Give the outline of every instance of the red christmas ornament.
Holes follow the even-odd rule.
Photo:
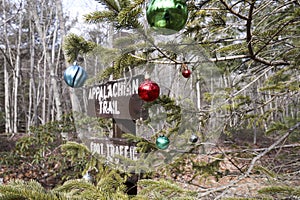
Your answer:
[[[148,79],[147,79],[142,83],[141,83],[138,89],[138,94],[142,100],[149,102],[153,101],[159,97],[160,89],[157,83],[154,82]]]
[[[188,78],[189,78],[192,72],[190,71],[192,70],[189,70],[186,64],[182,64],[181,71],[181,72],[183,76],[183,77]]]
[[[184,69],[183,71],[182,69],[182,73],[183,77],[188,78],[189,78],[191,74],[191,70],[188,69]]]

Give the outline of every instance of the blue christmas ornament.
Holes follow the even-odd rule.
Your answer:
[[[156,140],[156,144],[157,148],[164,150],[168,148],[170,142],[168,138],[169,137],[163,136],[159,136]]]
[[[66,69],[64,73],[64,79],[67,85],[74,88],[82,87],[84,84],[87,78],[87,74],[85,70],[80,66],[75,63],[71,66]]]

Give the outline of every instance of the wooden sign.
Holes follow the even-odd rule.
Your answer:
[[[92,152],[98,153],[100,155],[106,157],[107,160],[111,162],[118,163],[119,161],[118,155],[119,156],[120,156],[131,159],[132,160],[137,160],[138,156],[137,149],[137,147],[133,144],[128,143],[128,141],[124,139],[114,138],[109,138],[111,139],[105,138],[95,138],[90,142],[89,146]]]
[[[94,87],[89,88],[88,97],[88,113],[90,116],[94,116],[107,118],[135,120],[141,118],[145,118],[146,112],[142,109],[143,102],[138,95],[138,88],[140,83],[144,81],[144,76],[142,75],[132,77],[124,78],[106,82],[106,83],[93,86]]]

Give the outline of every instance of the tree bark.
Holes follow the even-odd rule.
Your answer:
[[[7,27],[6,18],[7,20],[6,6],[5,1],[2,1],[3,11],[3,17],[5,22],[4,25],[4,35],[6,43],[6,49],[1,53],[5,54],[4,65],[3,64],[4,70],[4,82],[5,100],[5,104],[4,108],[5,112],[5,131],[6,133],[10,133],[13,131],[12,126],[12,122],[11,103],[10,99],[11,95],[10,88],[9,74],[8,70],[8,66],[13,67],[12,64],[10,57],[6,55],[8,54],[10,55],[9,39],[8,38]]]
[[[60,120],[62,116],[62,107],[61,98],[57,82],[57,69],[56,58],[59,63],[59,57],[56,57],[56,49],[55,49],[57,41],[58,27],[59,29],[57,19],[47,19],[51,22],[39,18],[38,12],[31,3],[33,18],[34,19],[43,48],[43,61],[42,59],[43,67],[43,96],[42,113],[42,117],[43,123],[47,122],[51,118],[55,118],[56,120]],[[52,20],[56,20],[54,29],[53,34],[52,43],[48,42],[46,38],[49,31],[50,33],[49,27],[50,28],[49,24],[52,24]],[[49,75],[48,72],[48,66],[50,70],[50,87],[47,80]],[[55,113],[50,111],[54,109],[52,105],[52,99],[54,99],[55,109]],[[51,44],[51,55],[47,49]],[[60,9],[56,8],[56,15],[57,17]],[[56,116],[50,117],[51,113]],[[51,9],[50,13],[54,12]],[[41,21],[44,26],[41,26]],[[53,9],[55,8],[50,8]],[[53,93],[53,98],[52,96]]]
[[[60,33],[61,39],[61,43],[64,44],[64,38],[66,35],[67,34],[66,31],[64,16],[63,17],[62,1],[60,0],[56,0],[57,10],[58,14],[58,18],[60,22],[60,27],[61,35]],[[72,105],[72,111],[75,112],[81,112],[82,110],[78,97],[77,97],[75,92],[73,88],[69,87],[69,93]],[[67,66],[68,66],[67,57],[64,52],[65,64]]]
[[[13,100],[14,104],[13,108],[14,112],[13,128],[13,132],[16,133],[18,132],[18,90],[19,86],[20,68],[20,58],[21,54],[20,50],[22,41],[22,28],[23,24],[22,23],[23,19],[23,15],[22,10],[19,14],[19,24],[18,28],[19,28],[18,36],[16,45],[17,47],[16,61],[15,65],[14,82],[13,90],[14,92],[14,98]]]

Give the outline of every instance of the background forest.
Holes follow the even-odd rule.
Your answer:
[[[152,48],[145,48],[137,38],[136,31],[149,29],[145,19],[146,0],[97,0],[101,9],[84,16],[85,23],[90,27],[80,36],[68,31],[78,23],[63,12],[62,0],[51,1],[47,0],[13,1],[2,0],[0,7],[1,26],[0,47],[0,81],[0,137],[0,199],[214,199],[300,199],[300,142],[300,58],[300,0],[246,0],[236,1],[214,0],[187,0],[189,17],[184,29],[169,41],[161,41],[169,47],[168,51],[160,44],[152,45]],[[67,86],[64,81],[63,74],[66,68],[76,60],[91,75],[80,92],[81,97],[88,86],[114,78],[118,78],[132,69],[158,62],[163,65],[167,62],[171,67],[176,68],[181,57],[172,51],[176,44],[181,43],[180,37],[192,42],[205,57],[202,66],[208,66],[207,62],[214,65],[220,74],[218,83],[222,83],[219,99],[222,103],[221,110],[223,122],[218,140],[214,144],[213,150],[204,154],[196,153],[207,139],[205,133],[205,124],[213,115],[205,103],[215,97],[205,89],[195,96],[198,103],[197,112],[203,114],[193,123],[199,125],[199,136],[201,141],[194,145],[192,151],[168,165],[151,172],[135,175],[111,168],[102,160],[97,158],[82,142],[75,123],[74,112],[86,112],[86,102],[79,103],[78,90]],[[166,130],[167,134],[178,134],[178,107],[170,95],[158,100],[168,111],[168,122],[171,128]],[[153,143],[144,139],[126,135],[141,147],[140,151],[153,148]],[[100,131],[107,132],[112,131],[111,122],[106,119],[97,119]],[[205,83],[193,79],[202,88],[206,88]],[[180,91],[186,88],[173,86],[173,90]],[[78,123],[88,123],[86,118]],[[153,38],[147,37],[151,44]]]

